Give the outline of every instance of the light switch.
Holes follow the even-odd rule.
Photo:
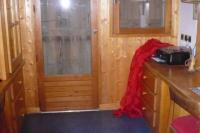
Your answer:
[[[181,34],[181,40],[184,40],[185,36],[184,38],[184,34]]]
[[[188,36],[188,42],[192,43],[191,42],[191,36]]]

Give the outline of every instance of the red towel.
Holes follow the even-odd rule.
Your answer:
[[[118,117],[122,116],[124,114],[130,117],[142,117],[143,115],[141,109],[142,108],[140,98],[141,85],[140,83],[143,73],[143,68],[144,62],[150,58],[155,52],[158,48],[169,46],[171,44],[165,43],[163,43],[158,40],[154,39],[150,39],[143,45],[138,49],[137,50],[133,58],[132,59],[128,81],[126,92],[122,99],[121,100],[120,105],[121,107],[117,110],[113,112],[114,115]]]

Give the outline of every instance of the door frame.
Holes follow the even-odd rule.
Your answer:
[[[46,107],[44,99],[45,99],[43,82],[48,81],[78,81],[83,80],[81,81],[90,80],[92,81],[92,87],[95,88],[95,92],[94,99],[97,107],[99,107],[99,99],[98,94],[99,90],[98,85],[99,60],[98,45],[98,0],[90,0],[91,8],[90,10],[91,14],[91,49],[92,53],[91,57],[92,61],[91,68],[92,66],[91,76],[90,74],[70,75],[63,75],[51,76],[45,77],[44,66],[43,48],[42,43],[41,24],[41,17],[40,0],[35,0],[35,4],[34,8],[35,16],[34,15],[35,21],[35,26],[34,24],[35,32],[35,38],[36,56],[36,60],[38,75],[38,84],[39,102],[40,108],[41,110],[45,110]]]

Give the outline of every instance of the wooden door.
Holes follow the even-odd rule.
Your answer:
[[[97,0],[36,0],[36,20],[35,24],[36,32],[37,61],[39,74],[39,88],[40,104],[41,110],[46,111],[55,111],[77,109],[92,109],[97,108],[98,104],[97,86],[97,70],[98,72],[97,58],[98,56],[97,51]]]

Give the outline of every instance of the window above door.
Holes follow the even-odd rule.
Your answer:
[[[170,0],[113,0],[112,5],[112,33],[115,34],[141,34],[139,35],[146,34],[170,34],[171,30],[171,26],[172,8],[172,1]]]

